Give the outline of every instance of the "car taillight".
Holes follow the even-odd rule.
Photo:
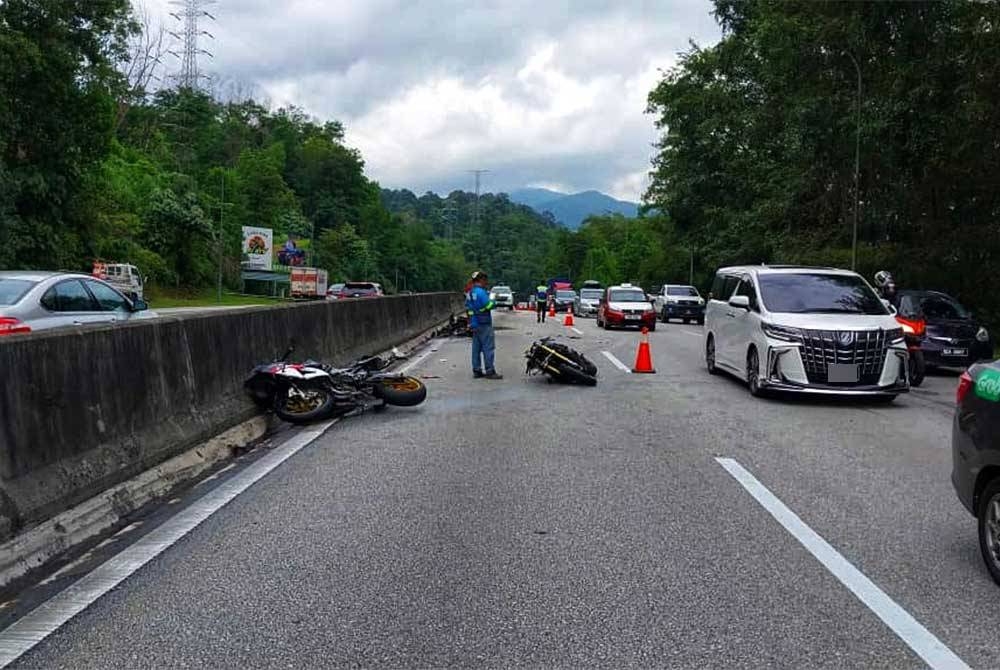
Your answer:
[[[0,335],[5,335],[23,333],[30,333],[32,329],[28,325],[13,317],[0,317]]]
[[[919,336],[923,336],[926,330],[926,321],[922,319],[908,319],[897,315],[896,318],[897,322],[900,323],[905,333],[912,334]]]
[[[975,382],[967,370],[959,377],[959,383],[956,394],[956,404],[961,405],[969,392],[975,385]]]

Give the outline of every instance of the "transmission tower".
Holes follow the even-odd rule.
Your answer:
[[[209,78],[200,72],[198,65],[198,55],[205,55],[211,58],[213,54],[203,49],[199,48],[198,43],[200,36],[204,35],[214,39],[212,34],[199,28],[199,22],[204,16],[214,21],[215,17],[203,8],[209,5],[215,4],[217,0],[173,0],[169,3],[180,8],[177,12],[171,12],[171,16],[178,20],[182,25],[182,30],[178,32],[171,31],[170,34],[183,42],[183,52],[179,54],[173,51],[170,52],[181,60],[181,69],[175,76],[179,88],[198,89],[201,80]]]
[[[489,170],[483,169],[476,169],[468,171],[475,175],[475,194],[474,225],[478,228],[480,221],[480,198],[481,176],[484,174],[489,173]]]

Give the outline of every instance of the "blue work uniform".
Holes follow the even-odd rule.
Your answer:
[[[470,327],[473,331],[472,354],[472,368],[475,375],[484,374],[489,375],[495,373],[495,340],[491,313],[495,306],[489,295],[488,291],[479,286],[474,286],[466,295],[466,307],[468,311],[470,322]]]

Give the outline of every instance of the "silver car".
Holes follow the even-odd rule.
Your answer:
[[[130,299],[102,280],[83,274],[59,272],[27,271],[0,271],[0,335],[32,332],[62,327],[106,324],[156,316],[142,299]]]
[[[603,294],[603,289],[597,288],[581,288],[574,302],[574,314],[578,316],[592,316],[596,317]]]

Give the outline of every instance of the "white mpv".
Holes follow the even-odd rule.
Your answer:
[[[721,369],[744,380],[755,397],[769,390],[833,394],[872,395],[889,400],[908,391],[907,353],[902,330],[888,307],[860,275],[841,269],[782,266],[725,267],[717,272],[706,308],[704,339],[706,367],[713,375]]]

